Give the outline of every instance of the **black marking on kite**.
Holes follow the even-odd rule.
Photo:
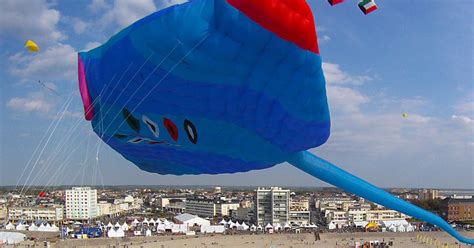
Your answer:
[[[130,127],[132,129],[138,133],[140,132],[140,124],[139,120],[132,116],[132,115],[128,110],[124,108],[122,111],[123,116],[127,123]]]
[[[116,133],[118,134],[116,134],[113,136],[119,139],[123,139],[127,137],[128,137],[128,135],[122,134]]]
[[[151,132],[152,132],[155,137],[159,137],[159,129],[158,125],[149,118],[147,116],[143,115],[142,117],[142,121],[146,124]]]
[[[184,121],[184,129],[187,134],[189,140],[194,144],[196,144],[198,140],[198,135],[197,130],[196,128],[192,122],[186,119]]]
[[[139,143],[145,139],[140,137],[136,137],[134,138],[129,140],[128,142],[133,143]]]

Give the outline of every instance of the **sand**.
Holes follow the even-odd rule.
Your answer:
[[[264,247],[273,248],[287,248],[332,247],[354,247],[355,242],[382,241],[393,241],[393,247],[415,248],[416,247],[473,247],[465,244],[459,244],[450,236],[443,232],[416,232],[412,233],[324,233],[320,235],[321,240],[315,242],[315,237],[312,233],[298,234],[267,234],[251,235],[247,234],[225,235],[171,236],[136,237],[116,239],[98,238],[100,239],[78,240],[54,241],[50,242],[50,247],[78,247],[126,248],[224,248],[241,248],[245,247],[254,248],[260,248]],[[27,241],[16,247],[32,247],[33,241]],[[464,232],[463,234],[474,239],[474,232]],[[43,242],[37,242],[38,247],[44,247]]]

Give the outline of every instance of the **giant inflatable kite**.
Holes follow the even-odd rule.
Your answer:
[[[79,85],[87,120],[92,121],[92,127],[99,137],[120,154],[143,170],[161,174],[212,174],[242,172],[266,168],[287,161],[302,170],[322,180],[374,202],[437,225],[461,241],[473,244],[473,240],[463,237],[440,217],[399,199],[319,158],[306,150],[322,145],[328,139],[330,132],[330,118],[314,20],[311,10],[304,0],[195,0],[159,11],[140,20],[120,32],[100,47],[78,54]]]

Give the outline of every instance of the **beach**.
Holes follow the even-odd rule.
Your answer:
[[[116,239],[108,238],[104,238],[81,240],[74,239],[66,240],[50,240],[50,247],[82,247],[87,248],[92,247],[107,248],[118,247],[137,248],[180,248],[184,247],[189,248],[240,248],[244,247],[255,248],[269,247],[270,248],[298,248],[321,247],[355,247],[357,241],[361,244],[365,242],[375,241],[388,243],[392,243],[391,247],[402,247],[406,248],[425,247],[473,247],[465,244],[460,244],[453,238],[444,232],[423,232],[401,233],[364,233],[324,233],[320,234],[320,240],[316,242],[314,234],[310,233],[296,234],[266,234],[206,235],[189,236],[179,235],[143,237],[133,237]],[[34,241],[25,241],[15,247],[33,247]],[[44,241],[36,241],[36,247],[44,247]],[[468,237],[474,237],[474,232],[462,232]]]

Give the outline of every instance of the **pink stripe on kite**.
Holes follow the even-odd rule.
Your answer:
[[[84,65],[82,60],[78,54],[78,71],[79,87],[82,100],[84,108],[85,118],[85,119],[89,121],[93,119],[94,115],[94,112],[91,99],[90,97],[86,79]]]

